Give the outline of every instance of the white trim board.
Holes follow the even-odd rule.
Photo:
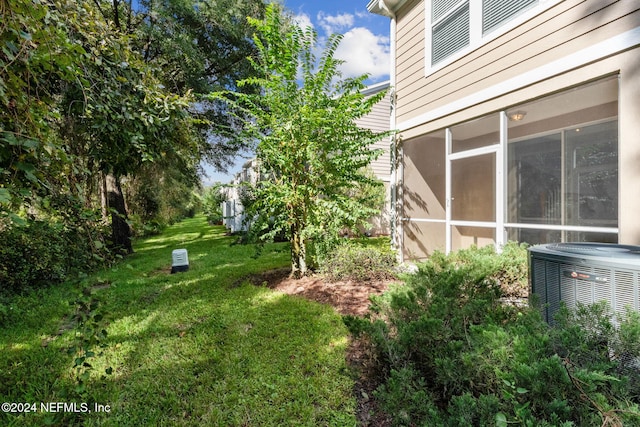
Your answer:
[[[397,128],[402,132],[421,125],[447,116],[506,94],[545,80],[621,52],[640,44],[640,26],[633,29],[554,61],[500,83],[479,91],[453,102],[397,124]]]

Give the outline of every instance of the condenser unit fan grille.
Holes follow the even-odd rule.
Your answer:
[[[530,248],[530,269],[531,291],[541,308],[543,316],[548,323],[553,324],[553,318],[563,301],[571,310],[579,303],[590,304],[600,301],[606,301],[618,318],[624,317],[627,306],[639,311],[640,269],[640,247],[625,245],[612,245],[588,243],[565,243],[567,244],[539,245]],[[616,318],[612,319],[616,323]]]

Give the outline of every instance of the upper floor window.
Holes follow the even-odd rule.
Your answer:
[[[477,44],[484,37],[494,30],[540,2],[540,0],[430,0],[431,8],[427,10],[428,20],[430,27],[431,48],[430,65],[434,66],[458,52],[469,46]]]

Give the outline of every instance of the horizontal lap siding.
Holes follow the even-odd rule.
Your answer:
[[[640,26],[640,1],[588,1],[568,0],[558,4],[520,26],[487,43],[451,64],[426,77],[424,73],[424,2],[415,2],[401,11],[403,15],[398,17],[398,46],[407,46],[398,52],[397,87],[398,96],[397,119],[399,123],[509,79],[633,28]],[[420,58],[421,66],[408,59],[408,52]],[[422,20],[422,31],[417,35],[415,20]],[[411,32],[402,28],[406,23]],[[416,50],[421,43],[421,53]]]
[[[398,65],[407,62],[411,62],[417,59],[424,60],[424,15],[423,10],[424,6],[423,2],[416,2],[417,6],[413,7],[410,14],[398,22],[396,36],[397,40],[402,40],[404,43],[398,43],[396,49],[396,61]]]
[[[390,120],[390,98],[389,93],[383,99],[375,105],[370,113],[356,121],[359,127],[370,129],[377,132],[383,132],[389,130]],[[390,170],[389,140],[385,140],[377,142],[371,148],[378,149],[382,149],[383,153],[378,159],[372,162],[371,167],[377,178],[389,182]]]
[[[424,84],[425,26],[424,1],[414,0],[406,3],[397,13],[396,50],[396,91],[398,99],[397,112],[397,120],[402,117],[400,108],[404,103],[404,98],[413,90],[420,89]]]

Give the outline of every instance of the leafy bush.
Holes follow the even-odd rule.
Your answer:
[[[6,296],[0,293],[0,326],[3,325],[9,320],[12,307],[11,308],[10,302]]]
[[[324,257],[319,271],[326,276],[330,281],[352,280],[361,282],[382,279],[382,280],[394,277],[394,268],[396,264],[396,258],[394,253],[388,248],[381,248],[373,246],[362,246],[348,242],[337,246]]]
[[[133,236],[138,237],[146,237],[158,235],[169,225],[161,220],[163,219],[157,218],[144,221],[138,214],[134,214],[129,216],[128,222],[132,231]]]
[[[206,189],[202,197],[202,208],[208,223],[212,225],[221,224],[223,219],[223,214],[221,204],[226,201],[227,197],[222,190],[224,188],[219,184],[218,184]]]
[[[7,227],[0,232],[0,239],[3,243],[0,247],[0,293],[13,294],[54,284],[69,279],[75,273],[86,272],[101,264],[110,256],[100,231],[87,225],[76,227],[66,226],[60,223],[31,220],[20,226]]]
[[[640,425],[638,382],[635,377],[622,369],[619,355],[632,354],[631,360],[637,363],[640,328],[640,316],[626,316],[618,333],[612,326],[603,307],[584,308],[577,314],[564,313],[556,328],[550,329],[536,309],[505,304],[501,299],[527,280],[526,249],[511,242],[500,255],[490,248],[464,250],[447,256],[437,252],[400,286],[374,300],[372,315],[365,319],[349,318],[344,319],[354,334],[365,334],[372,345],[384,379],[376,394],[382,408],[393,418],[396,425],[492,425],[505,426],[509,424],[542,426],[575,425]]]
[[[46,284],[63,280],[66,276],[67,270],[65,264],[68,256],[65,252],[65,242],[61,230],[44,222],[34,221],[23,227],[15,227],[2,233],[3,244],[0,248],[0,281],[3,285],[3,291],[15,292],[30,285],[36,287]]]

